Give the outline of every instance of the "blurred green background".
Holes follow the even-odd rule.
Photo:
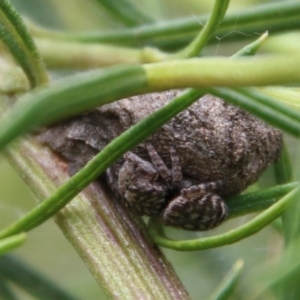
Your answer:
[[[276,261],[281,247],[281,238],[273,228],[269,227],[252,237],[233,245],[219,249],[190,253],[185,253],[168,250],[164,250],[167,257],[174,267],[190,294],[192,299],[205,299],[226,274],[237,259],[242,258],[245,262],[245,269],[235,295],[240,295],[248,288],[247,284],[248,276],[264,263]],[[106,299],[83,263],[52,220],[51,220],[29,233],[27,243],[12,253],[64,288],[78,299]],[[73,30],[101,30],[122,28],[123,26],[92,0],[87,1],[73,0],[13,0],[11,1],[22,15],[33,20],[37,23],[49,28]],[[1,213],[0,224],[1,228],[16,220],[34,206],[36,202],[33,196],[16,173],[11,168],[2,156],[0,162],[0,209]],[[155,19],[160,20],[184,16],[193,16],[210,11],[214,2],[210,0],[204,1],[188,0],[184,1],[174,0],[137,0],[136,5],[149,14]],[[239,8],[270,1],[257,1],[237,0],[231,2],[229,10]],[[234,227],[243,224],[249,217],[244,217],[226,223],[222,228],[216,230],[212,233],[222,232]],[[207,235],[180,231],[170,230],[170,236],[186,239]],[[211,49],[213,54],[221,54],[232,49],[236,49],[236,45],[222,47],[222,38],[220,43]],[[267,174],[264,178],[264,184],[269,185],[273,182]],[[20,291],[21,299],[35,299]]]

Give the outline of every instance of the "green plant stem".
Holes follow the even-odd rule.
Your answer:
[[[6,281],[0,275],[0,299],[5,300],[18,300],[17,296],[15,295]]]
[[[264,94],[272,97],[278,101],[287,105],[295,110],[299,110],[300,108],[300,104],[298,100],[299,98],[300,89],[296,87],[289,87],[289,88],[282,86],[265,86],[267,87],[262,87],[258,88],[259,91]]]
[[[25,233],[19,233],[19,234],[8,237],[0,240],[0,255],[1,255],[14,249],[20,246],[25,242],[27,237]]]
[[[290,156],[288,152],[288,148],[284,142],[280,159],[274,164],[274,168],[276,181],[277,184],[284,184],[288,183],[292,181],[294,177],[293,174],[293,168]]]
[[[300,56],[296,55],[291,57],[277,56],[251,57],[234,59],[218,58],[196,58],[185,60],[175,60],[144,65],[143,67],[146,72],[150,90],[163,90],[175,88],[194,87],[200,87],[223,86],[231,87],[244,86],[253,86],[272,85],[297,83],[300,79],[300,73],[298,69],[300,66]]]
[[[247,45],[230,57],[232,58],[236,58],[246,56],[251,56],[255,54],[267,39],[269,35],[267,31],[258,38],[258,39],[248,45]]]
[[[37,272],[14,257],[6,255],[0,257],[0,276],[12,282],[32,295],[37,299],[50,300],[56,299],[57,300],[74,300],[75,298],[69,295],[53,283]]]
[[[127,0],[95,0],[97,3],[105,8],[114,16],[115,16],[116,20],[123,23],[128,26],[134,26],[141,25],[145,23],[150,23],[154,20],[147,15],[143,12],[138,9],[133,3]]]
[[[207,300],[223,300],[230,299],[230,296],[234,289],[240,276],[244,264],[243,260],[238,260],[234,265],[230,271],[222,281],[213,293]]]
[[[208,15],[194,16],[177,20],[164,21],[164,22],[140,26],[136,28],[110,32],[98,33],[90,33],[76,34],[57,32],[52,32],[33,25],[30,26],[32,34],[39,37],[77,41],[87,43],[102,43],[130,45],[134,45],[139,46],[144,43],[159,46],[165,46],[169,48],[187,43],[191,41],[209,19]],[[300,4],[297,0],[286,2],[272,2],[241,10],[241,11],[230,12],[226,15],[215,35],[219,37],[226,36],[226,41],[246,39],[253,38],[254,33],[259,32],[264,32],[267,30],[272,33],[289,29],[298,29],[300,22]],[[219,42],[219,39],[212,39],[211,42]]]
[[[242,93],[238,93],[233,90],[231,90],[224,88],[211,88],[207,91],[227,101],[228,102],[238,106],[251,113],[254,114],[268,123],[291,134],[292,135],[298,137],[300,134],[299,120],[299,116],[297,121],[293,118],[288,117],[283,113],[279,109],[275,108],[278,104],[279,108],[283,105],[274,99],[272,106],[263,105],[259,99],[253,97],[251,98],[246,96]],[[298,114],[300,116],[299,112],[295,111],[295,114]]]
[[[237,91],[255,100],[264,106],[269,107],[278,112],[285,115],[286,116],[297,121],[299,120],[299,112],[292,108],[279,102],[280,101],[274,101],[274,98],[269,96],[254,88],[236,88]],[[283,181],[277,182],[280,184],[286,183],[292,180],[287,178],[283,183]]]
[[[300,207],[299,200],[288,207],[284,212],[281,217],[282,223],[282,230],[284,237],[285,247],[285,251],[281,259],[285,260],[291,255],[290,250],[295,246],[295,242],[300,236],[300,224],[299,219]],[[283,148],[282,154],[279,160],[274,166],[276,182],[279,184],[289,182],[293,180],[293,168],[286,144]],[[279,295],[284,295],[291,293],[295,295],[299,294],[299,284],[292,279],[294,274],[289,276],[288,277],[288,286],[286,281],[287,277],[282,277],[273,288],[274,292]],[[299,269],[296,276],[299,277]],[[290,257],[291,260],[295,259],[295,257]],[[285,299],[282,296],[281,299]]]
[[[94,44],[83,44],[78,42],[44,39],[35,39],[36,44],[48,68],[61,69],[93,69],[105,66],[127,64],[140,64],[161,61],[167,59],[169,55],[154,48],[150,48],[148,47],[140,49],[130,48],[93,43]]]
[[[229,210],[229,214],[228,219],[236,218],[236,217],[252,213],[261,211],[267,208],[278,201],[278,199],[286,194],[296,188],[299,183],[297,181],[292,183],[285,184],[283,185],[279,185],[266,189],[250,193],[243,194],[226,200],[227,205]]]
[[[208,21],[200,32],[197,36],[187,47],[173,55],[178,58],[188,58],[196,56],[200,53],[211,37],[216,30],[223,19],[229,4],[231,0],[215,0],[215,2],[212,13]]]
[[[2,0],[0,3],[0,37],[1,39],[9,49],[11,53],[21,66],[24,71],[28,77],[30,83],[32,87],[38,86],[38,85],[46,83],[48,80],[48,76],[40,57],[37,52],[35,45],[23,22],[21,18],[17,12],[8,0]]]
[[[261,266],[258,274],[257,269],[254,273],[250,272],[246,278],[245,277],[246,281],[250,283],[250,294],[253,299],[264,299],[270,295],[270,288],[273,295],[274,293],[277,299],[286,299],[287,295],[289,299],[297,300],[299,293],[299,281],[298,281],[300,270],[300,263],[298,258],[299,256],[300,239],[296,238],[284,251],[281,256],[279,262],[274,265],[267,263]]]
[[[283,34],[278,34],[271,37],[267,41],[262,49],[262,51],[269,53],[279,53],[283,54],[288,55],[292,53],[298,53],[300,48],[299,34],[300,34],[298,30],[294,31],[287,32]]]
[[[299,185],[295,189],[290,192],[276,203],[266,210],[244,225],[236,229],[230,231],[226,233],[210,237],[192,240],[180,241],[176,241],[166,238],[163,234],[161,227],[155,221],[150,219],[149,226],[149,230],[155,242],[159,245],[163,247],[172,249],[180,251],[193,251],[202,250],[210,248],[220,247],[226,245],[231,244],[247,237],[255,233],[277,218],[292,202],[300,196],[300,189]]]
[[[0,92],[3,94],[21,94],[29,90],[29,83],[26,76],[22,70],[14,64],[8,60],[5,56],[0,56],[0,65],[1,63],[0,76],[1,80],[0,81]]]
[[[299,214],[300,210],[300,206],[299,201],[295,203],[284,212],[282,216],[282,223],[283,231],[285,242],[285,247],[287,247],[299,236],[300,230]],[[284,145],[281,157],[278,162],[274,165],[275,173],[275,177],[278,184],[285,183],[289,182],[293,180],[293,169],[290,157],[288,151],[287,147]]]

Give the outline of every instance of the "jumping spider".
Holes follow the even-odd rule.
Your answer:
[[[137,214],[151,216],[159,220],[166,225],[189,230],[207,230],[217,226],[227,217],[226,197],[237,194],[256,181],[263,171],[279,157],[282,144],[282,136],[280,132],[240,109],[210,95],[206,95],[175,117],[144,142],[123,156],[106,171],[106,179],[113,192],[121,199],[122,203]],[[178,95],[181,91],[169,91],[162,93],[156,93],[124,99],[101,107],[51,128],[40,136],[40,140],[48,144],[68,161],[71,175],[77,171],[101,149],[122,132]]]
[[[183,179],[179,158],[174,147],[170,147],[170,155],[172,163],[172,170],[169,169],[151,144],[147,144],[147,149],[151,162],[142,159],[130,151],[124,157],[124,162],[119,172],[118,185],[119,193],[122,197],[124,204],[139,215],[156,216],[166,225],[192,230],[206,230],[217,226],[223,221],[227,213],[227,208],[224,202],[218,195],[214,193],[222,183],[221,181],[209,182],[201,184],[194,184],[190,181]],[[109,185],[114,186],[113,177],[109,168],[108,175]]]

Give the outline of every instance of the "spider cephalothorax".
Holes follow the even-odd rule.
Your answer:
[[[123,204],[138,214],[151,216],[156,218],[166,225],[192,230],[206,230],[216,227],[226,218],[227,208],[223,198],[240,193],[250,184],[254,183],[265,169],[279,157],[282,143],[281,133],[277,130],[238,108],[210,95],[206,95],[175,117],[149,138],[131,151],[127,153],[108,169],[106,173],[107,181],[113,191]],[[69,163],[71,173],[75,172],[108,143],[125,130],[169,101],[180,93],[179,91],[169,91],[162,93],[154,93],[125,99],[100,107],[93,111],[67,121],[47,131],[39,138],[61,154]]]

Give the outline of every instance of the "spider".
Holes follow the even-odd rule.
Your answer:
[[[163,161],[155,149],[151,144],[147,144],[147,149],[151,162],[142,159],[130,151],[124,157],[125,160],[119,172],[118,183],[119,193],[124,204],[139,215],[156,216],[160,221],[166,225],[183,228],[189,230],[205,230],[216,227],[224,220],[227,214],[227,207],[223,200],[218,195],[214,193],[222,185],[222,181],[208,182],[200,184],[194,185],[187,180],[183,181],[179,158],[174,147],[170,147],[170,155],[172,163],[172,169],[170,170]],[[107,172],[109,185],[113,185],[113,178],[110,168]]]

